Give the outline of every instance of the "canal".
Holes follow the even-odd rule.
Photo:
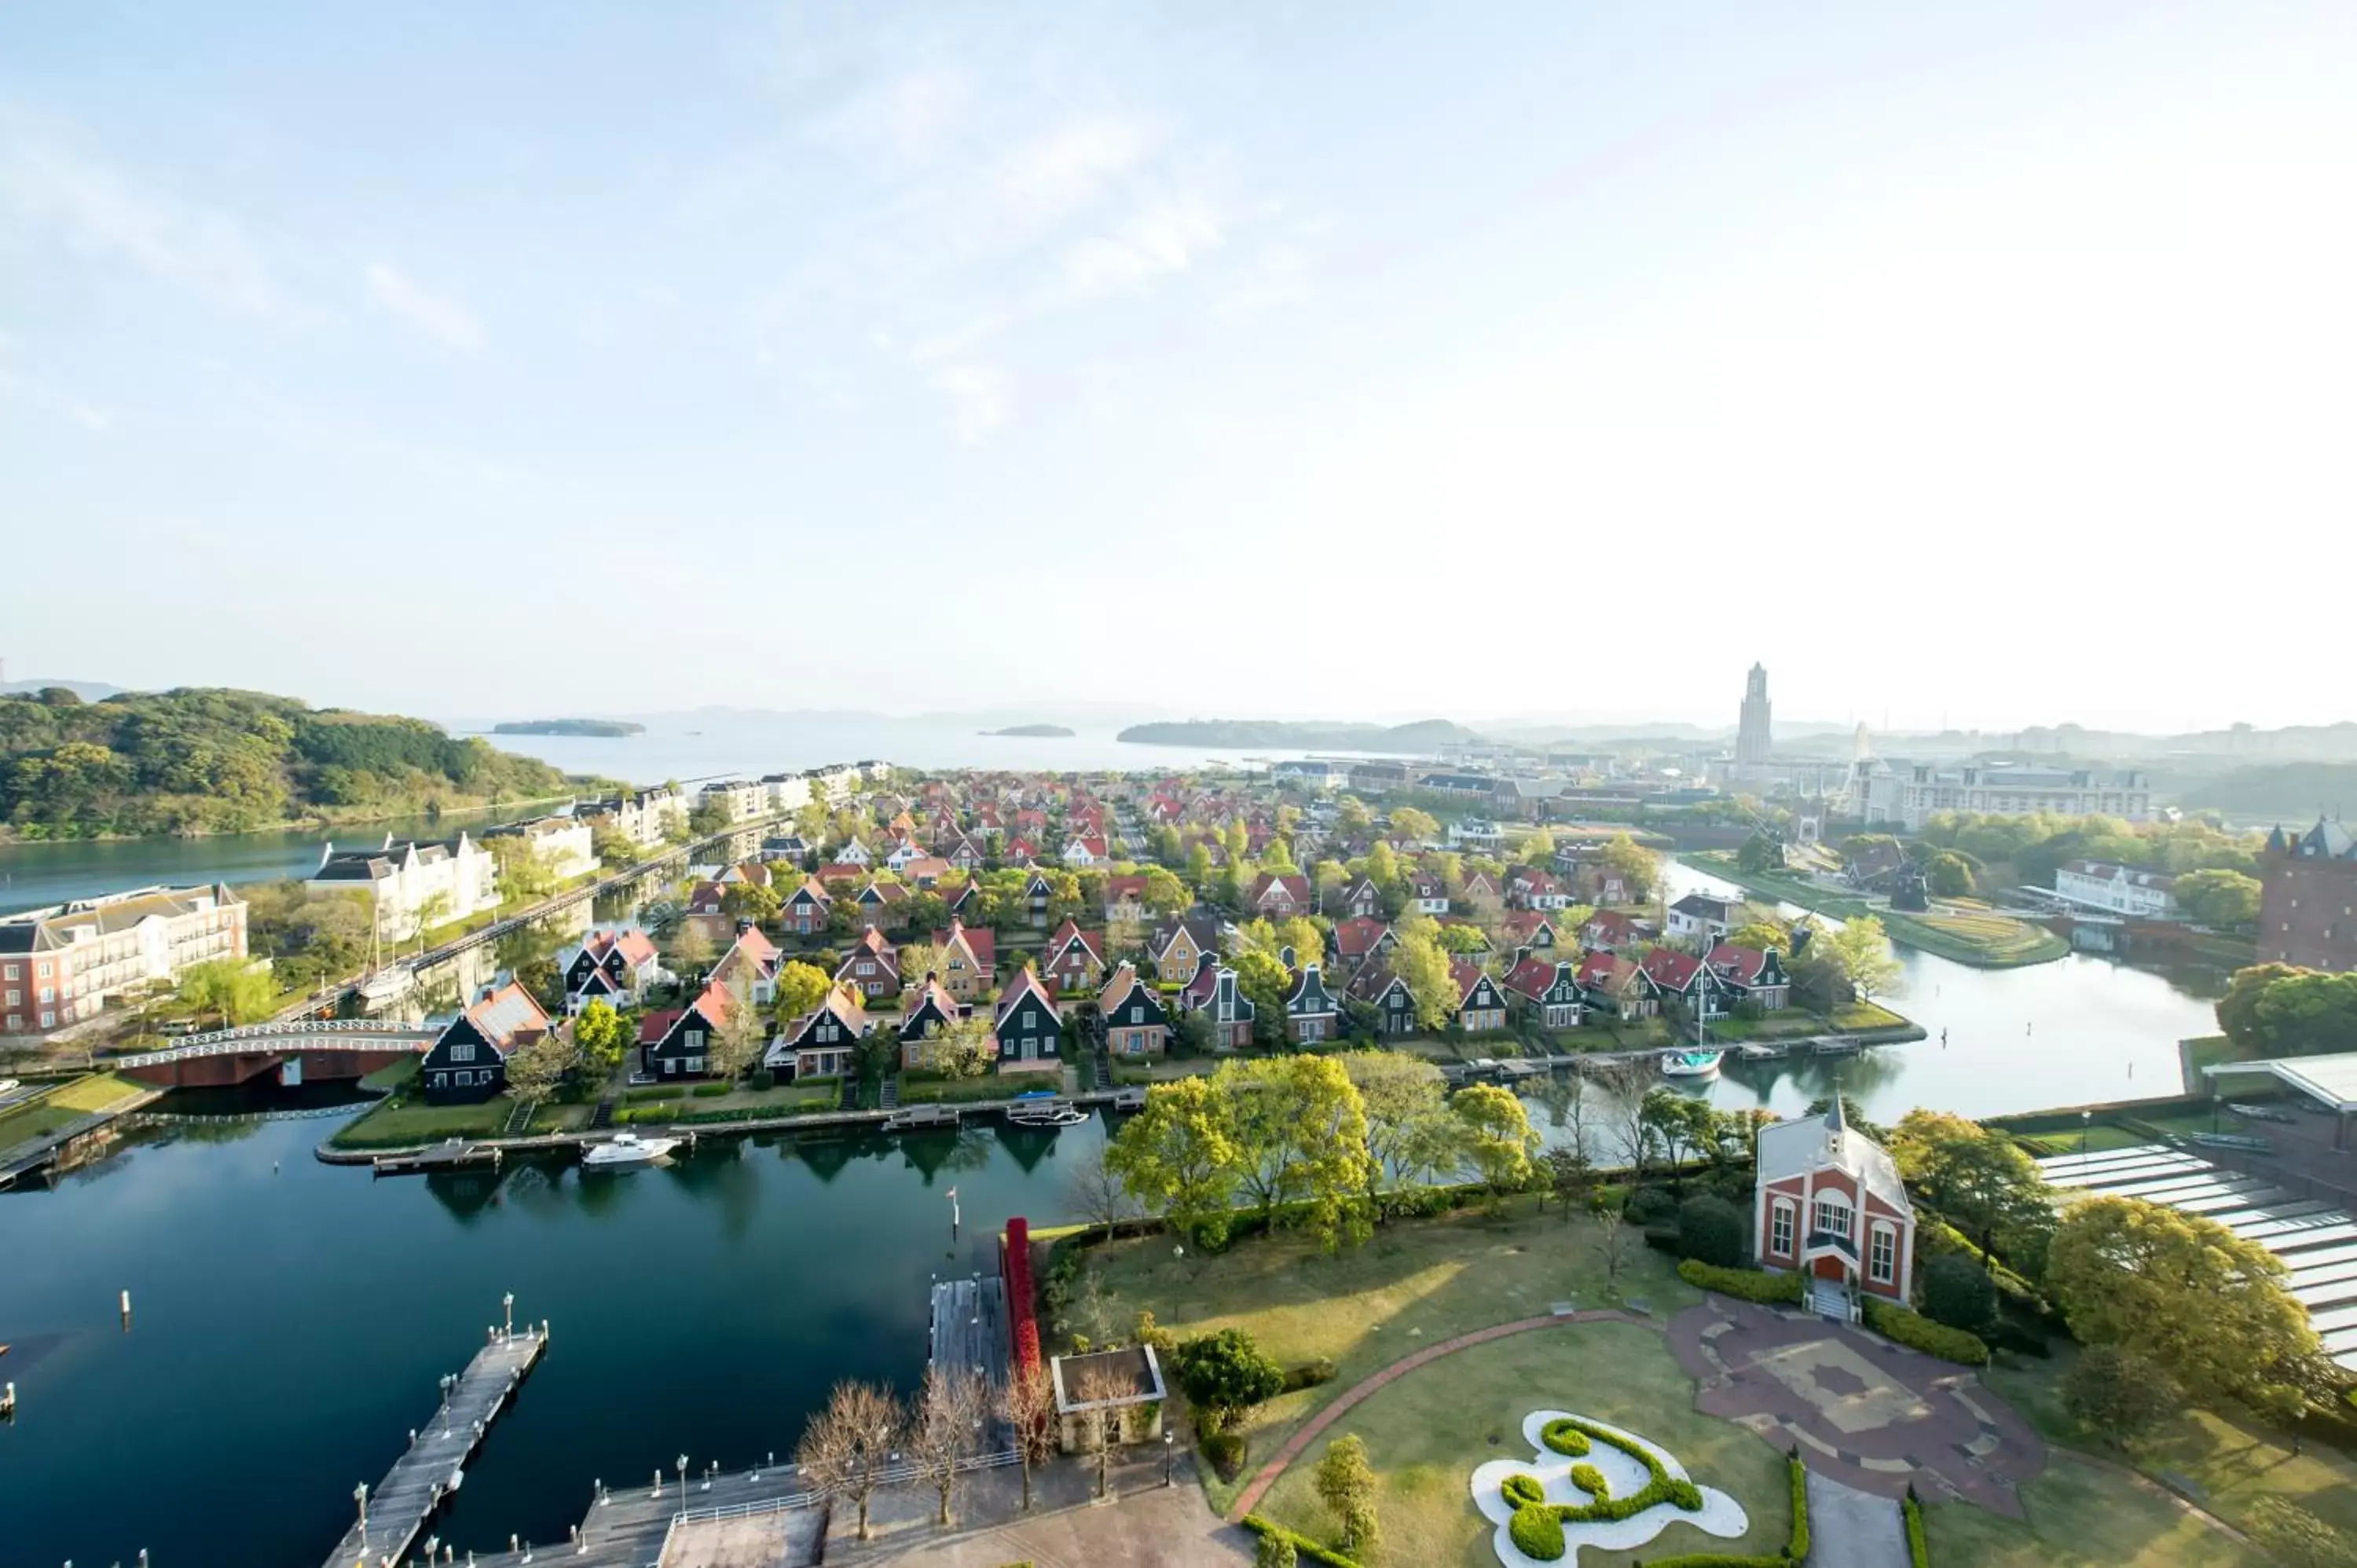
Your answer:
[[[992,1267],[995,1234],[1014,1213],[1049,1221],[1067,1214],[1066,1173],[1104,1133],[1098,1121],[1065,1132],[719,1142],[669,1167],[588,1177],[571,1165],[514,1165],[503,1175],[381,1180],[310,1157],[337,1120],[223,1121],[157,1128],[51,1189],[0,1197],[0,1374],[19,1384],[20,1415],[0,1434],[0,1562],[129,1563],[143,1546],[166,1565],[316,1562],[346,1525],[354,1483],[377,1479],[435,1403],[436,1378],[462,1365],[511,1290],[521,1316],[553,1321],[551,1353],[494,1431],[442,1528],[461,1551],[563,1538],[597,1479],[640,1486],[679,1455],[735,1466],[791,1447],[805,1416],[839,1376],[911,1383],[921,1370],[930,1278]],[[1879,1120],[1922,1103],[1977,1114],[2175,1091],[2177,1040],[2212,1031],[2216,975],[2157,973],[2085,957],[2001,972],[1904,953],[1905,990],[1891,1004],[1924,1025],[1932,1038],[1846,1060],[1727,1065],[1714,1101],[1796,1112],[1839,1083]],[[952,1237],[948,1191],[958,1189],[965,1230]],[[586,908],[542,943],[576,937]],[[126,1330],[114,1308],[127,1288],[135,1312]],[[1534,1090],[1534,1120],[1546,1128],[1551,1112]]]

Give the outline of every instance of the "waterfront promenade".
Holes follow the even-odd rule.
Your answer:
[[[356,1520],[326,1560],[326,1568],[373,1568],[382,1563],[401,1561],[409,1552],[436,1509],[462,1478],[462,1472],[494,1421],[546,1348],[547,1327],[514,1330],[495,1326],[488,1330],[488,1343],[445,1388],[443,1399],[424,1427],[413,1431],[407,1447],[377,1486],[356,1497]]]

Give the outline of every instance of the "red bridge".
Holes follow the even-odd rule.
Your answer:
[[[98,1066],[145,1082],[170,1088],[216,1087],[242,1083],[273,1070],[285,1084],[363,1077],[405,1058],[423,1054],[438,1036],[439,1029],[360,1020],[281,1022],[226,1029],[183,1038],[168,1047],[102,1060]]]

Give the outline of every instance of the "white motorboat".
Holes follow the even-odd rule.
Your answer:
[[[1052,1128],[1082,1124],[1089,1119],[1087,1112],[1072,1107],[1010,1112],[1007,1120],[1014,1125],[1029,1128]]]
[[[1716,1050],[1692,1050],[1666,1056],[1662,1060],[1662,1071],[1665,1077],[1693,1079],[1708,1079],[1719,1076],[1723,1053]]]
[[[649,1164],[667,1155],[679,1144],[680,1140],[665,1138],[641,1138],[630,1132],[623,1132],[606,1142],[593,1145],[585,1152],[582,1162],[585,1168],[621,1168]]]

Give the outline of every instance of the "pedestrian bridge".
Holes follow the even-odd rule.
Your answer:
[[[184,1037],[167,1047],[104,1060],[98,1065],[140,1080],[169,1087],[219,1086],[243,1082],[274,1068],[283,1082],[363,1077],[406,1056],[422,1054],[441,1033],[438,1028],[363,1020],[296,1020],[234,1027]]]

